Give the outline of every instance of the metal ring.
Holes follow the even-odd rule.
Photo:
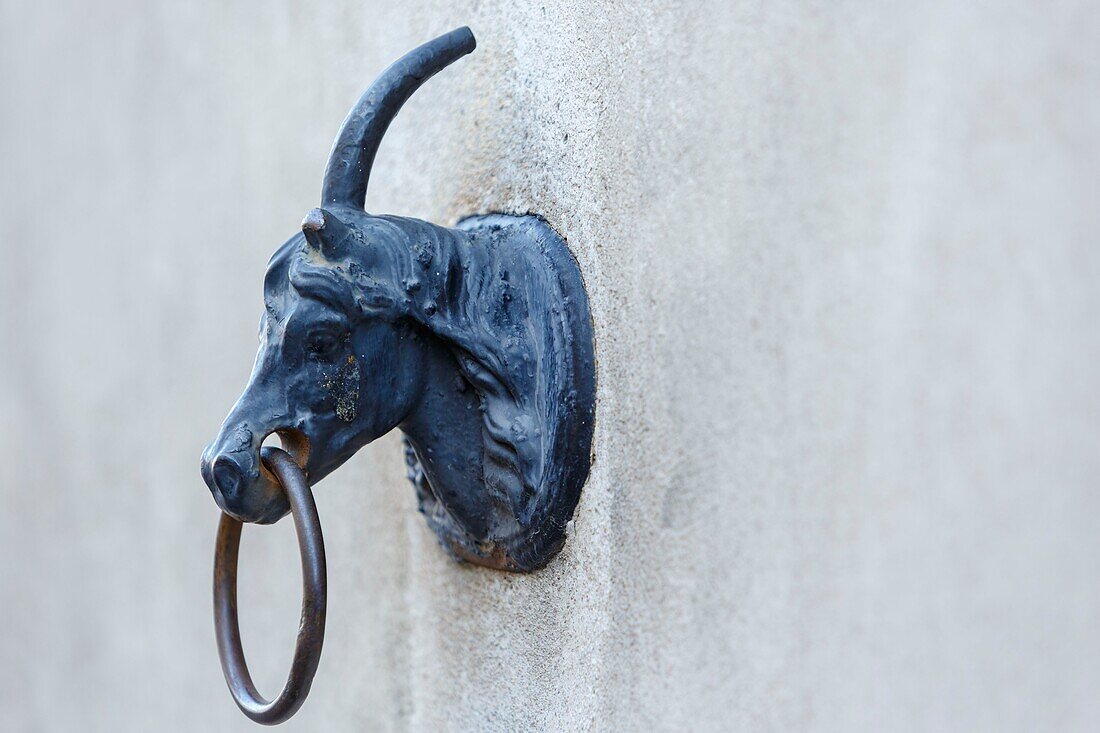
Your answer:
[[[303,472],[290,455],[282,450],[265,446],[262,452],[262,461],[277,477],[289,501],[300,549],[303,581],[303,595],[300,625],[291,668],[283,690],[275,700],[268,702],[258,692],[249,673],[242,648],[237,615],[237,564],[242,522],[223,513],[220,521],[216,545],[213,588],[215,625],[218,650],[225,679],[237,705],[247,717],[258,723],[272,725],[286,721],[300,708],[309,692],[321,653],[326,619],[327,583],[326,563],[322,534],[314,500]]]

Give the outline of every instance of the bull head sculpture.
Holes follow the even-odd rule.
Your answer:
[[[289,512],[286,494],[259,458],[266,437],[276,432],[312,486],[340,466],[362,446],[398,427],[404,434],[407,465],[423,512],[444,546],[457,558],[498,569],[529,572],[545,564],[560,548],[589,469],[594,409],[594,344],[586,294],[577,264],[563,239],[539,216],[492,214],[469,217],[452,229],[409,218],[367,214],[363,208],[371,167],[384,132],[401,106],[424,81],[476,47],[472,32],[463,27],[419,47],[385,70],[352,109],[337,136],[324,176],[320,208],[307,212],[301,229],[272,256],[265,275],[259,349],[250,380],[201,460],[202,475],[221,510],[244,522],[273,523]]]

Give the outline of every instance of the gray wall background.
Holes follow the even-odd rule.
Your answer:
[[[539,210],[571,241],[591,292],[600,358],[596,460],[566,551],[545,572],[522,578],[457,565],[446,559],[416,511],[395,435],[373,444],[316,489],[331,569],[327,644],[310,701],[285,730],[1096,730],[1100,725],[1100,333],[1100,16],[1091,2],[656,2],[417,0],[410,2],[4,2],[0,7],[0,712],[4,731],[253,730],[232,705],[218,666],[209,604],[216,510],[198,474],[198,455],[245,383],[254,353],[264,263],[318,199],[321,171],[339,120],[376,72],[414,45],[464,22],[477,33],[480,49],[423,88],[392,127],[371,180],[370,209],[449,222],[471,212]],[[245,529],[241,612],[246,649],[262,691],[281,685],[296,631],[299,575],[291,526]]]

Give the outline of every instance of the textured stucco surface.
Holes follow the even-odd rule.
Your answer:
[[[318,199],[320,175],[336,125],[373,74],[415,44],[464,22],[474,27],[480,50],[425,86],[393,126],[377,161],[368,207],[445,222],[480,211],[539,211],[571,241],[591,293],[599,360],[596,460],[565,553],[542,573],[518,578],[449,562],[416,512],[396,435],[375,443],[316,488],[331,568],[327,644],[310,701],[285,730],[1096,730],[1100,725],[1100,339],[1094,319],[1100,310],[1100,17],[1090,2],[475,2],[5,2],[0,8],[0,404],[0,707],[5,731],[253,730],[230,703],[217,663],[208,597],[216,510],[198,474],[198,455],[243,386],[252,360],[264,262]],[[296,630],[298,569],[291,527],[245,530],[241,614],[246,647],[262,691],[280,685]]]

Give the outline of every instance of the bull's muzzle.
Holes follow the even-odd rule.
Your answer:
[[[275,479],[261,464],[259,458],[260,444],[267,433],[259,436],[247,426],[225,425],[218,436],[204,451],[201,462],[201,473],[217,504],[225,512],[241,521],[263,524],[273,523],[290,511],[287,498]]]

